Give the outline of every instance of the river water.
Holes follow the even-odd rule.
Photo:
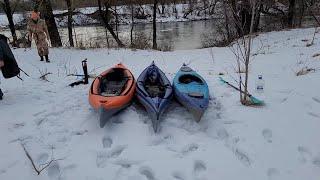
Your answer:
[[[201,48],[208,45],[212,39],[219,39],[219,35],[217,33],[217,28],[220,20],[216,19],[209,20],[192,21],[180,22],[175,22],[157,23],[157,43],[159,48],[163,50],[188,50]],[[82,27],[78,26],[73,29],[74,40],[77,47],[82,48],[87,48],[108,47],[108,43],[109,41],[109,47],[118,47],[109,33],[106,35],[105,27],[99,26],[84,26]],[[133,41],[137,44],[148,45],[144,48],[151,48],[152,44],[152,24],[135,24],[134,29],[134,33],[136,41]],[[120,25],[117,32],[120,39],[124,44],[129,45],[130,43],[130,35],[131,25]],[[281,28],[277,23],[268,21],[268,18],[261,18],[262,29],[269,31]],[[64,46],[68,46],[69,44],[67,28],[59,28],[59,32]],[[309,16],[304,22],[303,27],[311,27],[315,24]],[[11,35],[9,29],[0,29],[0,33],[4,34],[11,38]],[[22,34],[26,34],[26,30],[17,31],[18,37]],[[140,49],[144,47],[137,47]],[[108,42],[107,40],[108,35]]]
[[[176,22],[157,23],[157,41],[158,47],[163,47],[169,50],[179,50],[196,49],[202,47],[202,34],[211,31],[215,26],[215,20],[204,20],[200,21]],[[84,27],[75,27],[73,31],[74,31],[74,36],[75,44],[79,47],[87,48],[90,47],[107,47],[107,38],[105,28],[101,26],[86,26]],[[152,43],[152,24],[135,24],[134,29],[134,33],[137,40],[142,44],[145,40],[151,47]],[[118,34],[120,39],[126,44],[130,44],[130,35],[131,25],[120,25],[118,28]],[[68,33],[67,28],[59,28],[59,32],[64,46],[68,46]],[[109,32],[108,36],[110,47],[115,45],[111,36]],[[8,29],[2,30],[0,32],[10,37],[11,35]],[[25,30],[17,31],[18,36],[26,33]]]
[[[204,21],[197,21],[179,22],[175,22],[157,23],[157,43],[159,47],[168,48],[172,50],[177,50],[196,49],[202,47],[202,34],[203,34],[211,30],[215,27],[214,20],[208,20]],[[74,38],[79,46],[80,43],[83,43],[85,47],[96,46],[107,46],[106,33],[104,27],[98,26],[94,26],[90,27],[74,27]],[[142,38],[149,42],[150,46],[152,43],[152,24],[135,24],[134,28],[134,32],[136,39]],[[118,28],[119,37],[125,44],[129,44],[130,40],[130,35],[131,25],[120,25]],[[61,28],[59,30],[62,38],[63,44],[68,45],[68,38],[67,34],[68,32],[66,28]],[[111,36],[109,33],[109,41],[113,41]]]

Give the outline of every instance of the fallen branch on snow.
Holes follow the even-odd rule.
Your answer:
[[[72,74],[68,74],[67,77],[71,76],[80,77],[84,77],[85,75]],[[94,74],[90,74],[89,73],[88,78],[92,78],[92,79],[96,78],[96,75]]]
[[[34,170],[36,171],[37,175],[40,175],[42,171],[49,167],[51,163],[55,162],[56,161],[63,160],[61,159],[52,159],[48,162],[44,164],[42,164],[43,166],[42,168],[38,167],[40,168],[37,168],[34,162],[34,161],[29,153],[26,149],[24,145],[22,144],[21,144],[25,153],[27,157],[30,161]]]
[[[315,72],[316,70],[317,69],[305,67],[303,68],[297,72],[296,71],[296,76],[306,75],[307,74],[311,72]]]
[[[317,53],[312,56],[314,58],[320,56],[320,53]]]
[[[50,72],[46,73],[42,75],[39,77],[41,80],[45,80],[45,81],[49,82],[49,81],[46,76],[51,74],[53,73]]]

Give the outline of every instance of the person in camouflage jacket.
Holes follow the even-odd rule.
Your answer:
[[[40,19],[40,15],[39,12],[35,11],[33,11],[31,15],[31,18],[29,19],[27,29],[29,34],[28,35],[29,40],[31,41],[32,39],[32,37],[35,41],[37,47],[38,53],[40,57],[40,61],[43,61],[45,56],[46,62],[50,62],[49,59],[48,54],[49,56],[49,49],[50,39],[46,23],[44,20]]]

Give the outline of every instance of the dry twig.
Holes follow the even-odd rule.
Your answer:
[[[61,159],[51,159],[49,162],[42,164],[43,166],[42,168],[38,167],[40,168],[37,168],[34,162],[34,161],[29,153],[26,149],[24,145],[22,144],[21,144],[25,153],[27,157],[30,161],[34,170],[36,171],[37,175],[40,175],[42,171],[49,167],[51,163],[55,162],[56,161],[63,160]]]

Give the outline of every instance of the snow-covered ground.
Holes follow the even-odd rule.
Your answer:
[[[5,92],[4,100],[0,102],[0,179],[31,180],[37,179],[88,180],[114,179],[119,180],[204,180],[221,179],[225,180],[244,179],[257,179],[261,180],[278,179],[302,180],[300,179],[317,180],[320,176],[320,92],[320,57],[311,57],[320,51],[319,32],[313,46],[306,47],[305,39],[312,39],[314,29],[306,29],[269,33],[258,36],[254,43],[258,53],[253,60],[250,70],[250,89],[253,94],[255,78],[262,73],[266,83],[265,94],[266,106],[257,108],[243,106],[239,103],[237,92],[218,81],[219,72],[226,74],[224,78],[232,82],[232,77],[237,77],[234,70],[235,62],[234,56],[228,48],[218,48],[169,52],[118,50],[109,50],[105,49],[89,50],[52,49],[50,55],[52,63],[48,64],[40,62],[35,49],[15,49],[14,53],[22,69],[29,73],[31,78],[23,76],[24,82],[17,79],[1,80],[1,87]],[[66,86],[77,79],[65,75],[70,73],[81,72],[81,60],[88,58],[88,64],[91,74],[97,74],[119,62],[125,63],[137,78],[141,71],[154,60],[164,71],[171,80],[183,62],[191,62],[190,66],[196,70],[207,80],[212,98],[209,107],[200,123],[195,123],[189,113],[177,103],[173,103],[163,119],[160,133],[154,134],[151,123],[142,107],[134,104],[118,115],[103,129],[99,128],[98,115],[90,106],[88,102],[89,85],[82,85],[72,88]],[[24,144],[38,167],[52,159],[61,159],[53,163],[38,176],[33,169],[20,144]],[[294,73],[306,65],[317,70],[306,75],[297,77]],[[41,73],[51,72],[47,77],[50,82],[40,80]]]

